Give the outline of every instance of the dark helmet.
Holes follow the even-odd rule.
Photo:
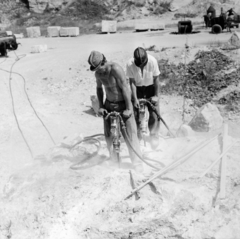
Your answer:
[[[145,66],[147,64],[148,60],[147,52],[145,51],[146,50],[140,47],[139,47],[135,49],[134,54],[134,59],[135,65],[139,67],[141,66]]]

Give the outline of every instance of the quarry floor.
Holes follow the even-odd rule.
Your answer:
[[[218,138],[196,155],[190,161],[173,171],[154,181],[154,187],[146,186],[140,193],[141,199],[136,201],[133,197],[128,200],[123,200],[132,190],[129,179],[129,172],[131,168],[125,148],[123,143],[124,168],[118,169],[103,159],[106,154],[105,141],[101,140],[103,146],[98,155],[84,165],[81,170],[72,170],[69,166],[85,157],[83,150],[75,158],[67,151],[55,146],[44,126],[48,129],[56,145],[89,135],[103,133],[102,118],[96,117],[91,107],[90,95],[95,95],[95,80],[87,62],[88,56],[93,49],[103,52],[108,60],[116,61],[125,68],[125,63],[132,55],[135,47],[155,45],[161,51],[151,53],[159,59],[163,57],[178,62],[183,61],[182,56],[186,42],[191,48],[190,61],[198,50],[207,47],[213,47],[228,40],[232,34],[226,32],[218,35],[209,34],[209,30],[203,30],[199,33],[186,36],[170,34],[176,29],[170,29],[165,31],[143,32],[124,32],[113,34],[100,34],[69,38],[55,38],[19,39],[20,45],[16,53],[10,52],[8,58],[0,58],[0,68],[9,71],[14,63],[13,72],[9,81],[10,74],[0,70],[0,108],[0,219],[0,239],[12,238],[17,239],[39,238],[48,239],[67,239],[84,238],[89,239],[126,238],[187,238],[191,239],[210,238],[226,238],[239,239],[240,197],[240,173],[239,142],[228,153],[227,174],[227,196],[225,200],[219,200],[217,194],[219,187],[219,166],[215,167],[207,177],[202,178],[198,177],[210,163],[214,161],[220,153]],[[154,152],[142,145],[142,150],[151,157],[166,165],[184,154],[194,146],[212,136],[207,134],[197,134],[193,137],[172,139],[167,137],[167,132],[162,124],[161,129],[162,139],[158,151]],[[182,98],[178,96],[170,96],[162,95],[160,104],[162,115],[174,133],[182,124],[181,114]],[[239,116],[233,120],[229,120],[229,143],[240,138]],[[32,151],[32,157],[18,130],[13,113],[9,83],[10,81],[16,114],[23,133]],[[31,54],[31,46],[47,43],[48,52]],[[30,101],[44,125],[37,118],[25,94],[24,87],[29,96]],[[133,173],[138,185],[145,177]],[[175,49],[174,55],[160,49],[164,48]],[[95,149],[95,145],[84,145],[90,151]],[[239,59],[239,52],[234,52],[233,57]],[[155,171],[146,169],[150,176]]]

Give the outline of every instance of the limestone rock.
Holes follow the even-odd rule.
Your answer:
[[[29,0],[29,6],[32,11],[36,13],[42,13],[47,9],[49,0]]]
[[[240,229],[239,225],[240,225],[239,213],[238,216],[234,215],[231,219],[231,220],[228,224],[224,226],[218,231],[214,237],[214,238],[219,239],[223,239],[227,238],[232,239],[238,238],[240,234]]]
[[[135,26],[135,30],[138,31],[145,31],[146,29],[146,31],[150,29],[150,25],[147,23],[137,23]]]
[[[153,30],[164,30],[165,28],[165,23],[160,23],[162,22],[158,23],[154,23],[150,25],[150,29]]]
[[[117,21],[110,21],[102,20],[102,32],[116,32],[117,30]]]
[[[32,27],[26,28],[27,34],[28,37],[31,38],[36,38],[41,36],[41,34],[40,27],[38,26],[34,27]]]
[[[48,34],[48,36],[51,37],[59,37],[60,35],[60,31],[61,27],[59,26],[50,26],[47,28]]]
[[[21,34],[15,34],[13,35],[17,38],[15,39],[20,39],[24,38],[24,37],[23,33],[19,33]]]
[[[32,53],[40,53],[48,51],[47,50],[47,45],[34,45],[33,47],[32,45],[31,52]]]
[[[62,6],[66,5],[70,0],[29,0],[29,4],[31,11],[32,11],[36,13],[43,13],[45,10],[50,9],[62,9]]]
[[[146,0],[136,0],[134,1],[136,6],[141,7],[142,7],[146,4]]]
[[[182,125],[181,125],[177,132],[177,136],[179,137],[183,137],[194,136],[195,134],[195,133],[191,127],[188,125],[184,124]]]
[[[218,109],[214,104],[208,103],[207,103],[200,108],[195,115],[188,125],[194,130],[198,132],[208,132],[213,131],[220,128],[221,127],[223,123],[223,119]]]
[[[60,35],[61,37],[65,37],[70,36],[68,37],[73,36],[78,36],[79,34],[79,28],[77,27],[62,27],[60,30]]]

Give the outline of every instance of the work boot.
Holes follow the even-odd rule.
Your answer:
[[[156,150],[158,147],[160,142],[159,137],[158,135],[154,134],[155,135],[150,135],[150,142],[151,148],[152,150]]]

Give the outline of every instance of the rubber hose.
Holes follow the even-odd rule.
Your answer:
[[[122,126],[122,130],[123,130],[124,137],[126,140],[126,142],[130,147],[133,151],[140,159],[141,160],[146,164],[151,167],[156,169],[158,170],[161,169],[149,163],[145,160],[142,158],[143,157],[139,155],[137,151],[136,153],[136,150],[135,150],[130,142],[130,140],[127,134],[125,126]]]
[[[86,138],[84,139],[80,142],[79,143],[79,144],[86,141],[93,140],[97,142],[98,144],[96,152],[95,152],[89,156],[88,156],[84,159],[79,162],[75,163],[70,166],[71,169],[76,170],[81,169],[77,167],[77,168],[75,167],[81,163],[85,162],[86,160],[90,159],[96,155],[97,155],[100,149],[101,145],[100,141],[96,139],[92,138]],[[76,145],[75,143],[75,145],[74,148]]]
[[[164,120],[161,116],[159,113],[158,115],[158,113],[155,106],[151,103],[148,101],[147,102],[152,109],[155,114],[156,114],[159,121],[161,120],[165,126],[168,130],[170,134],[174,137],[175,137],[173,133],[172,133]]]
[[[85,138],[81,140],[74,144],[71,148],[72,149],[77,145],[85,141],[85,140],[92,139],[95,137],[104,136],[104,134],[97,134],[93,135],[84,137]]]

